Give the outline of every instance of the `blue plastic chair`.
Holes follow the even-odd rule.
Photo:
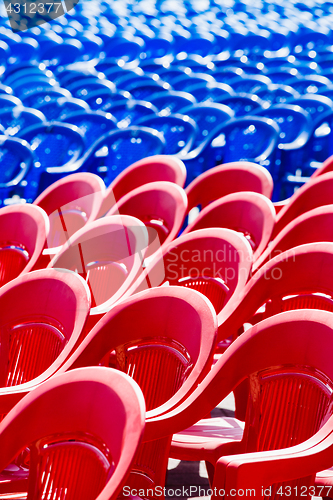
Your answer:
[[[130,70],[126,70],[124,73],[113,80],[116,85],[118,89],[127,90],[132,87],[138,85],[148,83],[146,84],[150,84],[153,80],[150,76],[143,74]]]
[[[102,89],[91,92],[85,100],[91,109],[96,110],[98,109],[102,111],[108,111],[111,106],[120,101],[122,101],[133,98],[129,92],[120,90],[112,92],[108,89]]]
[[[43,70],[38,67],[40,66],[34,66],[32,67],[31,67],[19,70],[11,74],[5,78],[5,83],[10,86],[19,80],[29,78],[34,79],[37,77],[55,78],[53,72],[50,70]]]
[[[22,106],[19,106],[8,109],[0,110],[0,123],[4,128],[5,134],[10,136],[14,136],[24,129],[33,125],[40,124],[46,122],[46,118],[43,113],[39,111],[32,108],[25,108]]]
[[[48,121],[52,121],[54,120],[58,121],[62,121],[66,116],[77,111],[89,110],[88,104],[84,101],[80,99],[64,97],[62,97],[50,102],[43,102],[42,104],[38,105],[38,109],[45,115]]]
[[[55,71],[56,77],[60,83],[62,87],[67,88],[71,84],[78,81],[82,82],[87,79],[94,78],[98,78],[98,72],[92,68],[87,68],[86,70],[80,69],[82,70],[74,69],[71,65],[64,67],[59,67],[63,69],[60,72],[59,68]]]
[[[331,85],[323,87],[321,87],[319,92],[317,93],[320,95],[322,95],[328,97],[333,100],[333,84],[331,84]]]
[[[270,79],[263,75],[247,75],[243,77],[234,78],[236,79],[230,81],[229,84],[236,93],[250,93],[254,94],[258,91],[264,88],[267,88],[268,85],[272,83]]]
[[[172,87],[176,90],[183,91],[187,91],[191,87],[198,84],[207,84],[208,82],[215,83],[213,76],[203,73],[193,73],[188,75],[183,73],[182,75],[172,80]]]
[[[109,108],[110,113],[114,116],[117,121],[117,126],[120,128],[125,128],[135,123],[140,119],[147,116],[158,114],[158,109],[154,105],[149,102],[129,99],[130,100],[126,100],[117,102]]]
[[[39,108],[39,106],[46,102],[49,103],[63,97],[71,98],[71,94],[68,90],[58,87],[57,88],[47,89],[30,94],[22,98],[22,103],[23,101],[24,106],[29,107]]]
[[[164,137],[165,143],[164,153],[172,155],[176,154],[181,156],[186,154],[190,150],[193,145],[194,140],[198,132],[198,128],[194,120],[179,114],[174,114],[167,116],[149,116],[141,119],[136,122],[136,125],[147,127],[157,130]]]
[[[15,62],[26,61],[38,61],[40,52],[40,46],[37,40],[31,37],[26,37],[20,41],[11,45],[11,57],[15,59]]]
[[[13,90],[8,85],[2,84],[0,82],[0,93],[2,94],[13,95]]]
[[[87,61],[99,56],[100,52],[103,50],[104,42],[100,37],[95,35],[88,31],[85,31],[84,34],[80,34],[79,39],[83,46],[83,54],[81,57],[82,60]]]
[[[322,87],[326,87],[332,83],[329,79],[321,75],[306,75],[301,78],[293,78],[285,81],[285,84],[290,86],[296,90],[300,94],[312,94],[321,93],[320,91]]]
[[[271,84],[266,87],[258,91],[257,91],[256,95],[261,99],[266,102],[272,104],[282,104],[286,102],[290,99],[300,97],[300,95],[293,87],[282,84]]]
[[[66,116],[62,121],[78,127],[84,138],[86,149],[90,148],[101,137],[117,127],[116,119],[109,113],[105,113],[101,111],[85,110],[77,111]]]
[[[114,84],[108,80],[104,79],[103,80],[98,78],[93,77],[89,78],[80,81],[80,80],[73,82],[67,86],[67,90],[70,91],[73,96],[84,100],[89,96],[91,92],[99,90],[103,90],[108,89],[111,93],[115,91],[116,88]]]
[[[18,97],[6,94],[0,94],[0,109],[2,109],[11,108],[17,106],[22,106],[22,102],[21,101]]]
[[[313,125],[309,113],[299,106],[284,104],[272,106],[265,110],[260,110],[254,114],[273,119],[280,128],[278,143],[278,148],[276,149],[274,174],[276,179],[285,176],[286,171],[293,172],[300,168],[307,162],[308,150],[308,143],[311,133]]]
[[[184,41],[178,45],[178,52],[183,52],[187,54],[195,54],[200,55],[204,57],[213,53],[214,53],[214,48],[215,38],[211,33],[207,32],[202,36],[196,35],[192,35],[190,39]]]
[[[235,161],[244,160],[252,161],[262,165],[269,169],[277,146],[279,134],[279,128],[273,120],[265,118],[252,116],[233,118],[215,129],[210,133],[205,141],[195,149],[189,152],[186,156],[182,158],[187,168],[188,173],[187,180],[187,184],[195,178],[203,172],[219,164]]]
[[[138,58],[143,51],[144,53],[144,41],[138,37],[128,36],[124,33],[122,36],[116,37],[112,37],[110,41],[107,45],[104,50],[107,57],[111,56],[117,59],[122,59],[126,61],[132,61]]]
[[[157,82],[152,79],[151,78],[151,82],[141,83],[133,83],[128,85],[126,89],[136,100],[145,100],[151,96],[154,93],[160,92],[166,90],[171,90],[171,85],[166,82]]]
[[[311,176],[315,169],[324,161],[333,154],[333,109],[322,114],[314,121],[310,138],[308,142],[306,162],[302,165],[302,176]]]
[[[314,94],[305,94],[300,97],[295,99],[291,99],[286,102],[288,104],[293,104],[301,106],[304,109],[310,114],[313,121],[315,121],[320,118],[321,115],[333,109],[333,100],[325,96]]]
[[[207,103],[214,102],[219,102],[226,97],[234,94],[233,90],[230,85],[222,83],[215,82],[213,83],[209,82],[206,84],[198,84],[188,88],[188,92],[194,96],[198,102],[203,102]]]
[[[184,77],[184,69],[181,69],[177,67],[171,66],[167,68],[163,68],[160,72],[159,70],[159,75],[162,80],[166,81],[171,84],[172,87],[173,85],[173,80],[175,80],[180,77]],[[190,68],[187,68],[186,76],[187,74],[188,76],[191,72]]]
[[[112,131],[95,143],[94,148],[87,153],[83,158],[76,163],[77,170],[82,171],[89,171],[97,174],[103,178],[106,185],[108,185],[126,168],[135,162],[148,156],[160,154],[164,152],[165,142],[163,137],[155,130],[149,128],[133,126],[123,130],[118,130]]]
[[[54,47],[50,47],[49,49],[43,50],[43,47],[41,47],[42,51],[40,58],[50,68],[73,63],[79,61],[81,56],[83,53],[83,47],[82,43],[78,40],[73,38],[73,39],[62,40],[62,42],[58,44]]]
[[[212,103],[207,104],[203,103],[199,103],[181,109],[180,113],[188,116],[193,119],[197,126],[197,133],[193,144],[192,149],[196,148],[206,141],[212,131],[217,127],[234,117],[234,113],[232,109],[227,106],[222,104]]]
[[[121,79],[126,76],[144,76],[144,72],[140,67],[130,68],[124,68],[118,65],[105,69],[103,72],[108,79],[109,80],[113,82],[117,85],[118,79]],[[96,66],[99,67],[99,65]]]
[[[262,100],[256,95],[247,94],[249,95],[244,95],[234,94],[236,95],[227,96],[220,100],[220,104],[223,104],[229,107],[234,111],[235,117],[239,117],[247,115],[251,115],[254,110],[262,108],[268,107],[269,104]]]
[[[11,84],[13,91],[17,96],[22,97],[29,94],[29,93],[39,91],[45,88],[51,88],[58,85],[57,84],[56,80],[45,75],[30,75],[13,81]]]
[[[6,136],[0,136],[0,151],[1,159],[0,180],[0,206],[10,203],[13,196],[23,197],[26,182],[24,180],[27,174],[32,167],[33,163],[33,153],[28,143],[24,140],[16,138],[10,138]]]
[[[62,176],[70,172],[73,165],[83,153],[85,149],[84,139],[76,127],[71,125],[58,122],[47,122],[44,124],[31,126],[20,133],[19,137],[29,143],[34,154],[34,162],[33,167],[26,178],[27,182],[27,187],[25,193],[26,198],[33,201],[40,192],[53,182],[52,176],[45,176],[45,171],[61,173]]]
[[[280,130],[278,126],[273,120],[261,117],[250,117],[236,118],[221,126],[220,133],[224,135],[225,139],[225,143],[221,148],[222,158],[219,157],[220,142],[219,137],[215,137],[211,142],[212,151],[216,150],[215,161],[226,163],[241,160],[246,160],[261,164],[269,169],[270,163],[270,158],[274,152],[278,142]]]
[[[216,71],[213,73],[214,78],[217,82],[230,84],[228,83],[238,77],[244,76],[244,71],[242,68],[235,66],[227,66],[223,68],[220,68]]]
[[[150,102],[158,108],[160,116],[166,116],[175,113],[179,112],[183,107],[189,106],[196,103],[196,99],[192,94],[185,92],[170,90],[168,91],[158,92],[154,94],[150,97]]]

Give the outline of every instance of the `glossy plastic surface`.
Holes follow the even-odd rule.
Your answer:
[[[20,491],[26,489],[28,500],[45,498],[47,496],[62,497],[65,489],[67,499],[97,500],[106,500],[115,499],[121,490],[140,444],[144,429],[145,403],[139,387],[126,375],[118,371],[100,367],[94,367],[75,370],[54,377],[28,394],[0,424],[0,441],[2,450],[0,464],[0,470],[5,469],[22,449],[30,448],[30,466]],[[15,485],[7,472],[7,487],[15,493]],[[25,498],[17,495],[8,498]]]
[[[134,378],[138,383],[145,397],[147,409],[146,425],[149,435],[144,437],[144,443],[138,455],[128,484],[133,488],[144,487],[164,486],[170,444],[173,427],[169,425],[169,413],[181,403],[186,400],[209,369],[216,340],[216,316],[210,303],[200,294],[192,290],[178,287],[168,287],[149,290],[121,302],[105,315],[88,335],[79,348],[62,368],[61,371],[79,367],[95,365],[102,362],[106,364],[111,363]],[[114,350],[116,355],[108,355]]]
[[[180,230],[183,223],[187,207],[187,198],[184,190],[177,184],[165,181],[158,181],[146,184],[131,191],[120,199],[106,215],[122,214],[130,215],[137,218],[143,222],[148,229],[149,237],[149,248],[148,252],[150,256],[175,238]]]
[[[138,161],[128,167],[122,172],[115,179],[106,190],[102,204],[98,216],[99,218],[108,212],[114,204],[131,191],[150,182],[163,181],[173,182],[181,187],[184,187],[186,176],[186,168],[181,160],[172,156],[166,155],[155,155]]]
[[[50,230],[50,224],[46,213],[41,208],[29,205],[13,205],[0,209],[0,232],[1,236],[0,247],[0,286],[4,285],[13,279],[32,270],[43,250]]]
[[[204,228],[213,227],[229,228],[239,232],[244,235],[249,242],[254,253],[254,261],[258,258],[267,246],[271,236],[275,222],[275,212],[274,207],[270,200],[264,195],[258,193],[246,191],[227,195],[206,206],[195,219],[195,220],[186,227],[183,234]]]

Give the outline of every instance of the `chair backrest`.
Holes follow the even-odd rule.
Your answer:
[[[54,183],[41,193],[34,202],[34,204],[44,209],[49,217],[51,225],[50,232],[47,239],[47,246],[50,248],[59,246],[65,243],[68,238],[87,223],[96,219],[98,214],[105,190],[105,186],[101,178],[94,174],[88,173],[75,173],[67,176]]]
[[[235,95],[227,96],[219,100],[219,102],[226,105],[231,108],[234,112],[235,116],[240,117],[240,116],[251,115],[254,110],[262,108],[265,102],[258,97],[250,94],[246,95],[240,94]]]
[[[0,211],[0,286],[2,286],[18,276],[25,274],[32,270],[43,250],[49,233],[50,225],[47,215],[41,208],[26,204],[3,207]]]
[[[305,311],[289,311],[259,323],[242,335],[217,362],[205,379],[183,404],[173,412],[172,422],[180,431],[203,417],[244,380],[249,381],[250,393],[243,437],[238,449],[239,453],[281,449],[296,445],[308,439],[320,429],[331,415],[333,386],[333,372],[329,354],[333,344],[333,315],[325,311]],[[303,474],[303,479],[297,482],[288,483],[289,487],[310,485],[313,478]],[[277,488],[272,488],[273,498]]]
[[[34,152],[35,164],[37,168],[41,167],[44,169],[50,168],[51,173],[55,169],[64,172],[69,171],[70,167],[81,155],[85,148],[83,139],[77,128],[71,125],[58,122],[47,122],[44,124],[31,126],[21,132],[18,136],[27,141],[31,146]]]
[[[125,292],[132,283],[138,272],[141,268],[148,241],[147,231],[143,223],[133,217],[125,216],[119,216],[107,217],[87,224],[73,235],[49,263],[48,268],[68,269],[74,271],[84,278],[90,287],[92,298],[92,309],[90,314],[98,314],[105,313]]]
[[[323,162],[322,167],[318,168],[312,175],[311,178],[313,179],[323,174],[333,171],[333,155],[329,157]]]
[[[218,314],[219,319],[225,306],[233,296],[237,297],[247,282],[251,268],[253,255],[251,247],[245,237],[230,229],[212,228],[205,228],[181,236],[162,249],[149,264],[144,272],[125,294],[129,296],[145,289],[168,284],[190,288],[199,291],[209,298]]]
[[[184,190],[177,184],[165,181],[157,181],[138,187],[127,194],[120,199],[106,215],[113,215],[118,214],[130,215],[137,218],[143,222],[148,229],[149,237],[149,246],[148,255],[150,255],[174,239],[178,234],[183,224],[187,208],[187,198]]]
[[[39,108],[40,105],[46,102],[55,101],[59,98],[66,97],[70,98],[71,94],[68,90],[58,87],[52,87],[50,88],[46,88],[43,90],[32,92],[28,95],[24,97],[21,97],[23,104],[28,107]]]
[[[261,194],[253,192],[240,192],[227,195],[205,207],[194,221],[185,228],[183,235],[196,230],[211,227],[219,227],[232,229],[241,233],[248,239],[254,253],[254,260],[258,258],[264,250],[270,240],[271,235],[275,222],[275,212],[274,207],[270,200],[265,196]]]
[[[28,394],[0,424],[0,440],[2,452],[0,463],[1,470],[8,466],[18,453],[23,449],[30,447],[29,486],[27,499],[31,500],[48,496],[62,496],[65,490],[67,499],[98,500],[116,499],[129,472],[142,437],[145,423],[145,403],[138,385],[126,375],[118,371],[101,367],[90,367],[55,376]]]
[[[195,179],[186,189],[186,193],[188,197],[188,211],[200,204],[201,210],[210,203],[230,193],[244,191],[252,191],[257,192],[271,198],[273,187],[273,179],[267,169],[251,162],[238,161],[227,164],[220,165],[205,172]]]
[[[9,109],[5,109],[0,112],[0,123],[4,128],[6,134],[11,136],[16,135],[19,131],[24,129],[32,125],[41,124],[46,121],[45,116],[40,111],[33,109],[25,108],[22,106],[17,106]]]
[[[146,101],[141,100],[129,99],[117,102],[108,109],[116,119],[118,123],[117,124],[119,128],[125,128],[136,123],[136,121],[144,117],[154,115],[158,113],[158,109],[151,103]]]
[[[245,323],[251,322],[253,317],[261,307],[266,306],[258,319],[268,317],[290,309],[320,309],[333,311],[333,289],[330,279],[330,274],[333,264],[333,242],[318,242],[302,245],[288,250],[268,261],[252,276],[235,301],[230,301],[222,311],[219,320],[219,339],[222,340],[231,337],[236,338],[240,327]]]
[[[78,99],[74,98],[62,97],[57,98],[59,99],[49,102],[45,102],[39,105],[38,108],[47,118],[49,121],[53,120],[57,120],[61,121],[68,115],[77,111],[81,111],[89,109],[88,103],[87,105],[85,101]]]
[[[194,120],[198,124],[198,128],[195,140],[192,149],[200,145],[204,141],[206,140],[212,130],[219,125],[233,118],[234,114],[233,110],[224,104],[210,103],[201,103],[197,104],[194,104],[181,109],[180,113],[188,116]]]
[[[186,175],[186,169],[184,164],[180,159],[170,155],[157,155],[144,158],[134,163],[121,172],[105,191],[104,198],[100,209],[98,215],[100,217],[106,214],[111,209],[114,204],[131,191],[141,186],[151,182],[160,181],[166,181],[173,182],[183,188],[185,183]]]
[[[95,143],[92,147],[78,163],[78,167],[83,171],[91,171],[98,174],[103,178],[106,185],[110,184],[123,170],[133,163],[153,154],[158,154],[163,153],[165,142],[163,138],[156,130],[146,127],[140,127],[132,126],[122,130],[115,130],[110,132]]]
[[[1,316],[0,325],[2,349],[1,354],[1,396],[0,415],[8,412],[17,401],[21,399],[24,394],[55,373],[71,353],[77,345],[78,340],[90,309],[90,294],[88,288],[82,279],[73,273],[49,269],[34,271],[19,277],[2,287],[0,293]],[[17,386],[17,394],[13,394],[12,386]]]
[[[3,189],[6,193],[10,194],[10,190],[14,190],[25,177],[32,167],[34,156],[31,148],[26,140],[15,138],[10,138],[1,134],[0,139],[1,169],[0,178],[0,189]]]
[[[268,247],[256,261],[253,266],[253,272],[257,271],[264,263],[285,251],[304,244],[316,242],[333,241],[333,208],[331,204],[325,206],[316,208],[308,211],[293,220],[282,229]]]
[[[168,287],[148,290],[129,299],[123,300],[105,315],[88,335],[79,348],[62,368],[61,371],[70,370],[78,367],[95,365],[99,363],[112,364],[132,377],[139,385],[145,397],[147,412],[146,426],[150,426],[151,442],[144,444],[136,458],[132,471],[133,480],[126,481],[126,485],[147,487],[164,486],[171,436],[173,430],[164,414],[178,406],[181,401],[185,401],[210,368],[215,344],[216,326],[216,316],[209,301],[199,293],[179,287]],[[154,432],[155,420],[159,420],[163,426],[165,438],[159,439],[160,435]]]
[[[185,117],[180,114],[172,114],[174,115],[162,116],[150,116],[140,119],[135,123],[139,126],[145,126],[156,130],[162,134],[165,140],[165,146],[164,150],[165,154],[182,156],[189,152],[193,145],[198,129],[195,121],[189,117]]]
[[[82,133],[85,142],[86,148],[90,147],[105,134],[116,128],[116,120],[110,113],[106,113],[99,111],[84,110],[82,111],[76,111],[73,113],[67,115],[62,121],[76,126]]]
[[[331,110],[333,106],[333,102],[329,97],[313,94],[305,94],[295,99],[294,98],[287,101],[288,104],[296,105],[300,106],[308,112],[313,120],[317,120],[321,114]]]
[[[288,203],[283,207],[277,215],[275,227],[273,233],[274,238],[283,228],[298,216],[312,209],[333,203],[333,172],[329,172],[313,179],[298,189],[290,199]]]
[[[278,125],[280,129],[278,142],[284,150],[286,146],[289,148],[298,148],[304,145],[309,139],[312,128],[312,122],[309,113],[299,106],[283,104],[278,104],[264,110],[254,111],[254,114],[273,119]]]
[[[199,103],[210,104],[214,102],[218,102],[226,96],[229,96],[234,94],[233,90],[231,86],[225,83],[213,82],[209,82],[205,83],[199,83],[192,85],[190,85],[186,88],[187,92],[191,93]]]
[[[211,149],[213,153],[215,148],[220,148],[224,163],[241,160],[245,160],[257,162],[263,162],[266,166],[270,163],[269,159],[274,152],[277,145],[280,131],[278,126],[272,119],[260,117],[244,117],[232,119],[224,125],[212,131],[211,136]],[[220,145],[220,136],[224,136],[224,143]]]
[[[168,115],[172,113],[178,113],[183,108],[190,105],[195,103],[195,98],[190,93],[186,92],[170,90],[170,91],[157,92],[151,96],[150,101],[153,105],[157,107],[161,115]]]

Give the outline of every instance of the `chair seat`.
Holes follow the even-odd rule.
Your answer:
[[[214,450],[222,445],[241,441],[243,434],[244,422],[232,417],[215,417],[201,420],[194,425],[174,435],[172,441],[170,456],[177,459],[193,461],[208,460]]]

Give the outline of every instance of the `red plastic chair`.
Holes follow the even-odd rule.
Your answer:
[[[219,327],[218,338],[220,342],[218,346],[217,352],[223,352],[243,331],[243,325],[256,323],[266,318],[287,310],[300,309],[319,309],[333,312],[333,288],[330,274],[333,270],[333,243],[312,243],[293,248],[270,260],[259,269],[236,298],[228,303],[219,316]],[[236,416],[244,421],[246,408],[247,390],[244,386],[236,391]]]
[[[131,165],[118,175],[105,192],[103,202],[97,217],[101,217],[107,213],[120,199],[131,191],[150,182],[162,181],[166,181],[175,183],[181,187],[184,187],[186,176],[186,169],[184,163],[179,159],[174,156],[162,155],[155,155],[138,161]]]
[[[259,486],[256,498],[262,498],[261,486],[266,487],[276,483],[269,498],[279,497],[278,489],[284,481],[302,478],[287,484],[292,488],[296,486],[308,488],[314,481],[313,473],[321,469],[322,465],[312,461],[312,470],[305,468],[293,469],[293,474],[282,475],[276,462],[276,469],[265,469],[265,463],[261,462],[261,468],[241,467],[243,457],[251,459],[250,453],[260,452],[262,458],[272,450],[281,450],[284,455],[288,454],[287,448],[298,445],[317,433],[332,414],[333,368],[331,357],[333,346],[333,315],[327,311],[304,310],[300,311],[289,311],[263,321],[246,332],[228,349],[197,389],[189,396],[189,400],[177,407],[173,412],[172,425],[177,426],[185,442],[188,431],[181,432],[185,425],[196,422],[215,406],[245,379],[249,381],[250,392],[244,432],[240,428],[238,437],[228,433],[227,421],[232,423],[233,419],[225,419],[225,435],[219,438],[217,431],[209,440],[207,433],[194,443],[189,456],[190,460],[206,460],[213,486],[219,488],[227,487],[229,492],[230,483],[225,481],[227,473],[236,488]],[[221,465],[233,463],[226,470]],[[219,459],[218,465],[214,476],[214,466]],[[299,498],[295,493],[292,489],[292,498]],[[173,448],[171,455],[179,457]],[[294,456],[292,447],[288,456]],[[237,490],[235,497],[242,496]],[[259,480],[256,472],[258,468]],[[229,455],[238,455],[233,458]]]
[[[82,278],[71,272],[61,272],[49,269],[36,271],[26,274],[15,279],[1,288],[0,295],[0,308],[1,312],[0,323],[1,340],[0,401],[0,414],[7,413],[16,402],[28,391],[51,376],[61,365],[73,350],[76,345],[90,309],[90,295],[89,290]]]
[[[187,207],[187,198],[184,190],[174,183],[163,181],[159,181],[150,183],[133,190],[129,193],[121,198],[119,202],[106,214],[108,215],[123,214],[130,215],[137,218],[143,222],[148,229],[149,239],[149,248],[147,253],[147,257],[159,250],[175,238],[178,234],[182,226],[184,220]]]
[[[265,263],[269,260],[285,251],[297,246],[308,243],[329,241],[333,242],[333,205],[327,205],[325,206],[316,208],[301,215],[285,226],[268,247],[253,265],[253,272],[255,272]]]
[[[17,493],[6,498],[34,500],[45,498],[53,498],[71,500],[109,500],[117,498],[129,472],[142,437],[145,423],[145,406],[142,394],[137,384],[129,377],[118,371],[100,367],[73,370],[69,373],[54,376],[22,399],[0,424],[0,445],[1,449],[0,466],[1,472],[25,448],[30,447],[29,471],[25,472],[29,481],[22,481],[20,489],[26,493]],[[11,474],[7,472],[9,485]],[[13,492],[16,484],[11,484]]]
[[[91,328],[98,320],[104,314],[119,300],[134,280],[141,269],[144,256],[148,243],[147,231],[143,223],[133,217],[124,215],[108,217],[87,224],[73,235],[52,260],[48,266],[50,268],[68,269],[76,272],[82,276],[89,286],[92,297],[92,307],[86,328]]]
[[[275,222],[275,212],[274,207],[270,200],[265,196],[254,192],[241,192],[228,195],[210,204],[203,209],[195,220],[185,228],[183,235],[196,230],[209,227],[217,227],[233,229],[243,234],[250,243],[254,254],[254,260],[258,258],[266,247],[270,239]]]
[[[63,371],[84,366],[111,363],[134,378],[142,390],[145,398],[147,410],[144,444],[140,449],[133,466],[130,478],[125,485],[132,488],[145,488],[164,487],[166,471],[173,428],[169,423],[169,415],[181,402],[185,401],[210,369],[216,338],[217,319],[210,302],[200,293],[180,287],[164,287],[148,290],[115,305],[96,325],[72,356],[60,370]],[[147,497],[157,497],[151,493]]]
[[[199,176],[186,188],[186,193],[188,197],[188,211],[200,205],[202,211],[208,204],[224,196],[234,192],[247,191],[253,191],[264,195],[270,199],[273,191],[273,180],[268,170],[254,163],[243,161],[228,163],[210,169]]]
[[[27,273],[32,270],[43,250],[49,230],[49,222],[46,213],[38,207],[30,205],[14,205],[0,209],[0,286],[2,286],[18,276]]]
[[[290,198],[288,203],[281,209],[277,215],[275,227],[273,231],[273,238],[288,224],[297,217],[306,212],[317,207],[332,204],[333,202],[333,172],[329,172],[311,180],[296,191],[294,195]]]
[[[51,228],[47,241],[47,249],[44,250],[44,256],[43,263],[45,268],[51,259],[50,257],[56,254],[57,249],[67,241],[69,237],[88,223],[96,219],[103,199],[105,188],[103,180],[97,175],[90,173],[75,173],[56,181],[40,194],[33,203],[43,208],[48,215],[50,220]]]
[[[211,229],[207,228],[192,232],[181,236],[164,248],[161,255],[157,255],[142,274],[126,293],[126,297],[145,289],[162,285],[175,285],[194,289],[202,293],[211,301],[219,318],[225,306],[231,298],[240,294],[248,279],[252,261],[252,251],[250,245],[245,237],[234,231],[227,229],[215,228]]]

